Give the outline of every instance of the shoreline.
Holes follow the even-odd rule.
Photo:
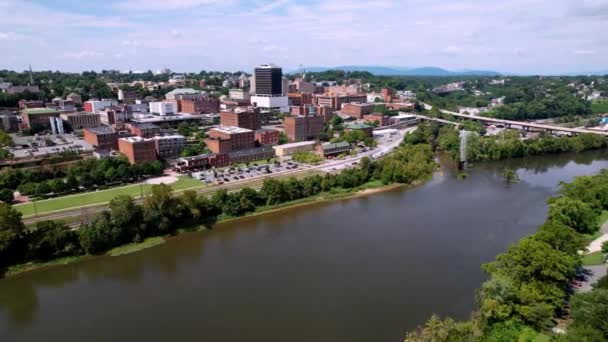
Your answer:
[[[177,228],[175,235],[170,235],[150,237],[139,243],[131,243],[116,247],[100,255],[84,255],[67,257],[43,262],[31,262],[12,266],[6,269],[5,273],[0,278],[0,280],[23,275],[32,272],[45,270],[55,267],[75,264],[81,262],[94,260],[98,258],[117,257],[124,256],[162,245],[168,241],[178,238],[185,233],[203,232],[208,230],[203,223],[187,227]],[[405,184],[397,183],[377,186],[373,185],[359,189],[355,189],[334,193],[324,193],[313,197],[305,198],[273,206],[263,207],[253,212],[237,217],[220,217],[214,224],[219,228],[226,224],[254,218],[287,210],[304,207],[316,204],[327,203],[334,201],[355,199],[401,188],[407,190],[424,184],[433,178],[434,174],[427,179],[416,181],[411,184]]]

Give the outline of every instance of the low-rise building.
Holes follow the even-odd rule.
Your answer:
[[[189,98],[185,98],[178,101],[178,108],[179,112],[185,113],[196,114],[202,114],[217,113],[220,107],[220,103],[217,99],[210,97],[206,98],[194,99]]]
[[[275,151],[271,146],[267,146],[260,147],[249,149],[234,151],[228,153],[231,164],[243,163],[256,161],[269,159],[275,157]]]
[[[221,167],[226,166],[230,164],[230,160],[228,154],[224,153],[220,154],[209,153],[195,156],[179,158],[175,164],[178,171],[183,172],[199,170],[205,170],[210,169],[216,167]]]
[[[361,131],[366,135],[370,137],[372,136],[373,128],[372,126],[365,124],[354,123],[352,124],[348,124],[344,126],[345,133],[346,132],[357,131]]]
[[[351,148],[350,143],[343,141],[342,142],[332,143],[326,143],[317,145],[315,149],[316,153],[323,157],[330,157],[349,153]]]
[[[288,93],[289,105],[292,106],[312,105],[314,101],[314,97],[313,97],[312,93]]]
[[[133,90],[125,90],[119,89],[118,92],[118,99],[123,102],[121,103],[128,104],[135,104],[135,102],[137,98],[137,91]]]
[[[83,104],[82,98],[80,95],[73,92],[66,96],[66,100],[70,100],[73,103],[78,106],[82,106]]]
[[[298,142],[280,145],[274,146],[273,147],[277,156],[282,157],[289,156],[297,152],[313,151],[314,147],[316,143],[315,141],[302,141]]]
[[[118,149],[118,132],[113,129],[113,128],[105,126],[99,126],[101,127],[89,128],[84,128],[84,138],[86,142],[93,146],[98,150],[106,151]]]
[[[127,111],[122,107],[117,105],[115,106],[107,106],[102,110],[98,111],[100,118],[101,123],[111,126],[121,127],[128,122],[132,118],[132,114]]]
[[[118,143],[119,151],[125,155],[126,155],[128,159],[131,164],[138,164],[157,160],[157,153],[155,141],[151,139],[146,139],[136,136],[134,137],[119,138]]]
[[[255,132],[255,140],[257,144],[262,145],[277,145],[279,142],[280,136],[280,132],[276,130],[261,129],[256,131]]]
[[[113,106],[117,106],[118,104],[119,103],[115,100],[111,99],[104,99],[100,100],[93,100],[85,101],[83,105],[84,111],[92,113],[98,113],[103,110],[107,107]]]
[[[72,129],[77,130],[88,128],[99,127],[101,124],[100,115],[96,113],[82,112],[76,113],[65,113],[60,115],[61,119],[69,124]]]
[[[56,109],[46,108],[26,108],[21,111],[22,124],[26,128],[32,128],[32,126],[40,126],[46,128],[51,128],[50,123],[50,118],[60,118],[60,113]]]
[[[202,99],[208,96],[207,92],[203,92],[190,88],[179,88],[169,92],[165,94],[165,98],[167,101],[171,101],[175,102],[179,100],[188,99]]]
[[[351,94],[347,95],[331,94],[315,94],[315,104],[319,106],[327,106],[332,108],[335,110],[340,110],[343,104],[356,102],[359,103],[365,103],[367,100],[367,94]]]
[[[357,119],[361,119],[364,115],[368,115],[372,113],[374,106],[373,104],[363,103],[346,103],[342,105],[341,112],[344,114],[348,115]]]
[[[232,99],[240,101],[245,101],[249,102],[250,100],[250,95],[249,91],[242,89],[230,89],[229,92],[229,98]]]
[[[160,135],[160,127],[156,125],[149,123],[132,123],[127,126],[127,128],[131,134],[144,138],[151,138],[155,136]]]
[[[363,120],[367,123],[373,123],[377,122],[379,127],[388,126],[389,124],[389,117],[380,113],[372,113],[374,114],[365,115],[363,116]]]
[[[45,107],[45,103],[44,101],[36,100],[19,100],[18,105],[20,109],[33,108],[43,108]]]

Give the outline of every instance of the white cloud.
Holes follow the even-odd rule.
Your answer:
[[[16,41],[18,38],[17,34],[13,32],[0,32],[0,41]]]
[[[594,50],[575,50],[572,52],[576,55],[595,55],[596,53],[596,51]]]
[[[85,51],[71,52],[66,52],[61,55],[62,58],[72,59],[79,60],[91,58],[96,58],[105,56],[104,55],[104,53],[96,51],[88,50],[83,50]]]
[[[208,5],[222,4],[223,0],[127,0],[116,5],[117,9],[139,11],[152,11],[175,10],[188,9]]]
[[[170,32],[171,36],[175,38],[181,38],[183,35],[184,34],[180,31],[176,29],[172,29]]]

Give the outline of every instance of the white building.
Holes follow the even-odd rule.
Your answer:
[[[467,114],[475,116],[488,112],[490,110],[486,107],[479,107],[481,108],[473,107],[459,107],[458,110],[459,110],[459,114]]]
[[[149,107],[150,105],[150,113],[161,116],[174,115],[177,113],[177,104],[178,103],[174,102],[162,101],[164,102],[150,102]]]
[[[275,152],[278,157],[283,157],[291,155],[297,152],[313,151],[314,147],[316,143],[315,141],[303,141],[301,142],[297,142],[286,144],[274,146]]]
[[[236,100],[249,101],[250,99],[250,94],[247,90],[239,89],[230,89],[229,92],[229,98],[232,99]]]
[[[151,139],[155,141],[157,152],[161,158],[168,158],[177,157],[186,145],[186,139],[184,136],[177,134],[172,135],[156,136]]]
[[[383,102],[384,101],[382,95],[378,93],[368,93],[367,96],[367,103],[372,103],[376,102],[376,99]]]
[[[259,108],[263,111],[270,112],[289,112],[290,110],[287,96],[279,96],[257,95],[252,95],[251,98],[251,104],[256,107]]]

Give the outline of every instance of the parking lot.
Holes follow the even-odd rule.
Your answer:
[[[252,163],[248,166],[232,167],[204,171],[192,173],[192,177],[200,180],[208,184],[217,184],[219,185],[227,183],[253,179],[266,176],[273,174],[304,169],[309,167],[290,161],[286,161],[279,164],[271,163]]]

